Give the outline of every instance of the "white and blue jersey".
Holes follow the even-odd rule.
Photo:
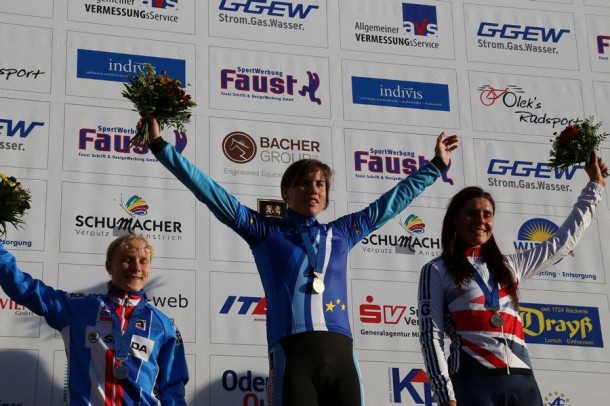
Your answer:
[[[61,332],[68,357],[68,383],[69,403],[75,405],[92,405],[109,406],[132,405],[185,405],[185,385],[188,380],[188,373],[182,340],[172,321],[157,309],[146,303],[138,313],[127,359],[123,362],[128,369],[128,375],[124,380],[113,377],[113,368],[116,364],[112,326],[112,312],[118,314],[121,325],[125,326],[140,300],[147,301],[143,291],[129,294],[112,287],[107,295],[100,297],[94,295],[72,294],[51,288],[18,268],[14,256],[0,244],[0,286],[10,298],[46,319],[49,326]]]
[[[362,211],[341,217],[327,224],[320,224],[315,217],[304,217],[290,210],[284,218],[269,218],[243,205],[208,176],[183,157],[170,145],[164,142],[156,142],[150,145],[158,160],[167,168],[202,202],[207,205],[216,218],[239,234],[248,244],[253,254],[262,282],[267,302],[267,336],[269,348],[285,337],[304,332],[319,331],[329,331],[339,333],[352,338],[348,314],[346,270],[349,251],[361,240],[406,208],[408,204],[439,177],[445,165],[437,158],[399,183]],[[300,229],[305,230],[313,244],[314,255],[322,247],[324,253],[321,279],[326,287],[321,295],[311,290],[314,276]]]

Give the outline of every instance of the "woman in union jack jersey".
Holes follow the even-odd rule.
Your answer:
[[[354,353],[347,306],[347,260],[349,251],[362,239],[406,208],[409,203],[438,178],[449,163],[452,151],[457,148],[457,135],[446,137],[443,132],[437,139],[434,158],[415,173],[401,181],[362,211],[346,215],[326,224],[319,223],[315,216],[327,209],[332,171],[328,166],[317,160],[300,160],[288,166],[281,181],[281,194],[288,207],[286,215],[280,218],[268,217],[243,205],[208,176],[184,158],[169,144],[160,137],[156,120],[150,118],[152,142],[148,145],[159,161],[167,168],[208,207],[217,219],[232,229],[247,242],[253,254],[267,300],[267,334],[270,370],[267,391],[267,403],[271,406],[355,406],[364,405],[359,369]]]
[[[452,198],[443,221],[442,234],[442,255],[424,266],[420,277],[419,296],[420,341],[427,372],[436,400],[440,406],[489,406],[502,405],[525,406],[542,406],[542,399],[532,371],[532,365],[525,343],[518,303],[518,289],[520,282],[537,274],[550,266],[573,249],[589,224],[600,201],[606,181],[602,174],[607,170],[607,165],[594,154],[584,168],[590,180],[581,193],[569,216],[551,238],[531,249],[510,255],[502,255],[494,239],[494,222],[495,204],[491,195],[478,187],[466,187]],[[445,335],[451,340],[448,361],[444,350]]]

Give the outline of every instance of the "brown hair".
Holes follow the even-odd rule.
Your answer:
[[[282,177],[280,186],[283,200],[286,200],[284,193],[285,190],[296,185],[299,181],[308,175],[320,172],[325,180],[326,182],[326,200],[324,210],[328,207],[330,195],[329,196],[330,185],[332,181],[332,171],[330,167],[324,163],[316,159],[301,159],[293,163],[287,168]]]
[[[468,201],[474,198],[483,198],[489,201],[495,214],[495,203],[491,195],[479,187],[471,186],[463,189],[452,198],[449,204],[443,221],[441,238],[442,246],[442,252],[441,256],[444,260],[447,270],[453,277],[458,288],[462,287],[465,282],[471,280],[472,268],[463,252],[467,245],[458,238],[455,221],[459,213]],[[489,266],[489,270],[494,279],[501,287],[506,289],[511,297],[515,306],[518,306],[518,293],[515,279],[502,254],[492,234],[487,242],[481,246],[481,254]]]

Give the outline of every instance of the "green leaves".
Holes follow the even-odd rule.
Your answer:
[[[595,123],[593,117],[589,117],[583,121],[578,123],[573,126],[569,125],[552,141],[552,148],[550,154],[550,166],[562,169],[565,169],[575,164],[589,161],[592,153],[598,150],[600,145],[607,137],[608,133],[597,133],[603,122]]]
[[[22,188],[19,182],[13,177],[9,177],[4,174],[0,173],[0,236],[5,236],[7,224],[11,224],[16,228],[23,228],[23,224],[22,217],[26,210],[30,209],[31,193],[27,190]]]

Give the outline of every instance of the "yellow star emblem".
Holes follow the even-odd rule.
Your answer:
[[[327,313],[328,311],[332,312],[334,311],[334,307],[336,306],[331,300],[330,302],[326,304],[326,309]]]

